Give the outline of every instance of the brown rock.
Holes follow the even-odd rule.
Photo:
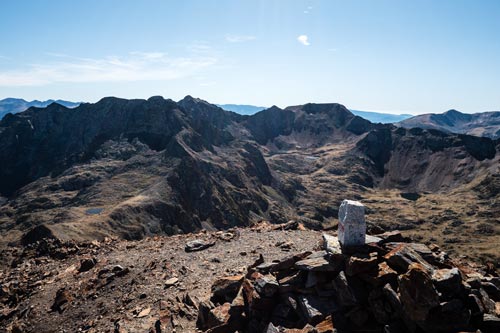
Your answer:
[[[203,330],[205,330],[209,328],[209,315],[211,310],[215,307],[213,303],[211,301],[207,300],[208,301],[201,301],[198,306],[198,311],[197,324],[196,322],[197,327]]]
[[[254,286],[250,280],[246,279],[242,282],[243,295],[247,309],[246,313],[253,314],[270,316],[274,302],[272,299],[263,297],[255,290]]]
[[[211,288],[212,294],[211,301],[215,303],[220,303],[231,302],[236,296],[240,288],[243,281],[244,277],[243,275],[238,275],[234,276],[229,276],[220,278],[216,280],[213,284]]]
[[[353,276],[362,273],[374,270],[376,270],[378,266],[377,257],[377,253],[372,253],[368,254],[355,254],[349,257],[349,260],[347,261],[345,273],[349,276]]]
[[[80,262],[80,266],[78,270],[80,273],[88,271],[94,267],[96,265],[97,261],[95,258],[88,258],[86,259],[82,259]]]
[[[229,312],[231,308],[231,307],[230,303],[225,303],[222,305],[218,306],[209,311],[207,323],[209,328],[211,328],[223,325],[228,323],[230,318],[230,314]]]
[[[434,271],[432,275],[432,279],[435,286],[439,292],[443,295],[445,299],[450,299],[457,295],[462,294],[463,290],[461,274],[457,268],[453,268],[451,269],[439,269]]]
[[[426,262],[409,244],[403,243],[398,245],[391,251],[384,256],[391,268],[395,269],[401,272],[406,272],[411,264],[416,263],[420,264],[427,272],[433,272],[433,267]]]
[[[315,326],[315,329],[317,333],[333,333],[335,328],[334,327],[333,319],[332,315],[329,315],[322,321]]]
[[[312,254],[305,259],[299,261],[295,263],[295,268],[300,270],[311,271],[334,271],[338,269],[340,265],[331,263],[328,259],[326,251],[319,251]]]
[[[299,329],[300,328],[283,328],[281,332],[284,333],[315,333],[315,328],[312,326],[308,324],[306,324],[303,328]]]
[[[385,262],[383,262],[378,265],[378,274],[376,278],[376,283],[380,285],[390,283],[396,282],[397,280],[397,272],[390,268],[388,264]]]
[[[56,296],[53,305],[51,306],[51,310],[54,311],[61,313],[67,308],[70,303],[72,299],[71,295],[70,294],[65,288],[61,288],[56,292]]]
[[[439,305],[439,295],[432,283],[432,279],[427,269],[420,264],[414,263],[410,265],[407,273],[399,277],[399,289],[401,296],[401,300],[404,310],[412,321],[425,321],[430,310]]]

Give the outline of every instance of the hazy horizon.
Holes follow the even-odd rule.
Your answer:
[[[287,1],[219,1],[215,4],[199,0],[178,2],[153,0],[140,2],[123,0],[72,2],[56,0],[51,2],[21,1],[4,3],[0,12],[0,30],[10,32],[0,37],[3,47],[0,53],[0,99],[12,97],[34,100],[59,99],[73,101],[95,102],[105,96],[128,98],[147,98],[156,94],[176,100],[191,95],[218,104],[277,105],[282,107],[307,103],[338,102],[353,110],[399,114],[441,113],[453,109],[468,113],[500,110],[500,62],[499,20],[500,2],[494,1],[445,0],[441,1],[325,1],[317,0]]]

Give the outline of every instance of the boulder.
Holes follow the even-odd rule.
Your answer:
[[[255,290],[261,295],[265,297],[271,297],[275,295],[278,290],[279,286],[277,282],[275,277],[271,275],[265,275],[267,276],[262,276],[256,279],[254,283]]]
[[[377,270],[378,266],[378,262],[377,253],[372,253],[368,254],[355,254],[349,257],[348,261],[347,261],[345,273],[349,276],[353,276],[365,272],[370,271]]]
[[[223,325],[228,323],[230,318],[230,314],[229,312],[231,307],[230,303],[225,303],[221,305],[214,308],[210,310],[208,314],[207,325],[208,328],[211,328]]]
[[[198,313],[197,322],[196,324],[198,328],[205,330],[209,328],[209,316],[210,312],[215,306],[211,301],[205,300],[207,301],[201,301],[198,305]]]
[[[212,294],[211,301],[214,303],[219,303],[232,302],[236,296],[240,288],[243,281],[244,277],[243,275],[232,276],[222,277],[216,280],[212,285],[211,290]]]
[[[439,269],[434,271],[432,275],[432,280],[434,284],[438,291],[442,294],[444,299],[450,299],[455,296],[463,294],[463,290],[462,279],[460,272],[456,267],[451,269]]]
[[[448,302],[441,303],[440,306],[430,311],[424,324],[420,322],[420,326],[429,331],[437,331],[454,332],[467,329],[471,315],[470,311],[460,299],[454,299]]]
[[[332,286],[335,293],[335,298],[338,305],[342,308],[354,306],[358,303],[356,298],[346,278],[345,274],[342,270],[332,282]]]
[[[439,299],[439,295],[432,282],[431,276],[426,268],[417,263],[414,263],[409,266],[408,272],[399,277],[399,287],[401,302],[403,306],[403,309],[411,320],[419,322],[420,321],[425,321],[431,309],[440,305]]]
[[[428,272],[432,272],[434,270],[432,266],[427,263],[412,247],[405,243],[402,243],[397,245],[394,249],[385,255],[384,257],[389,265],[394,269],[401,272],[406,272],[411,264],[417,263],[424,269]]]

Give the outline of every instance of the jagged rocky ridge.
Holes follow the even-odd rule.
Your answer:
[[[178,102],[158,97],[143,100],[104,99],[95,104],[84,104],[74,109],[55,104],[43,109],[32,108],[25,112],[6,116],[0,123],[0,195],[0,227],[4,236],[2,243],[19,241],[33,227],[43,225],[53,237],[64,240],[71,239],[87,240],[112,235],[132,240],[159,233],[172,234],[205,229],[222,229],[262,220],[280,223],[293,219],[299,220],[310,228],[334,227],[338,204],[345,196],[384,204],[377,196],[382,190],[398,197],[368,217],[372,225],[393,223],[385,218],[388,209],[398,207],[399,221],[393,227],[410,227],[418,224],[428,210],[426,204],[451,212],[451,219],[470,219],[479,236],[494,242],[496,236],[494,220],[500,210],[495,189],[498,182],[499,141],[471,136],[447,134],[438,131],[397,128],[391,125],[374,124],[349,112],[344,106],[337,104],[309,104],[284,108],[272,107],[251,116],[239,115],[189,96]],[[462,209],[436,203],[433,193],[446,193],[452,203],[452,191],[466,191],[477,208],[471,216]],[[413,202],[398,196],[400,192],[419,197],[424,209],[417,208],[419,218],[405,208]],[[435,222],[429,228],[440,228],[442,222]],[[493,248],[489,257],[496,255]]]

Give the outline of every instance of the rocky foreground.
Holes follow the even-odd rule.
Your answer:
[[[447,332],[465,331],[498,332],[500,328],[500,279],[492,267],[480,267],[450,258],[436,246],[408,242],[397,231],[368,237],[366,245],[342,250],[335,236],[303,229],[297,222],[278,226],[260,223],[251,228],[164,237],[157,237],[136,241],[109,239],[101,242],[77,243],[43,239],[24,248],[10,248],[1,252],[0,295],[0,331],[5,332],[323,332]]]

